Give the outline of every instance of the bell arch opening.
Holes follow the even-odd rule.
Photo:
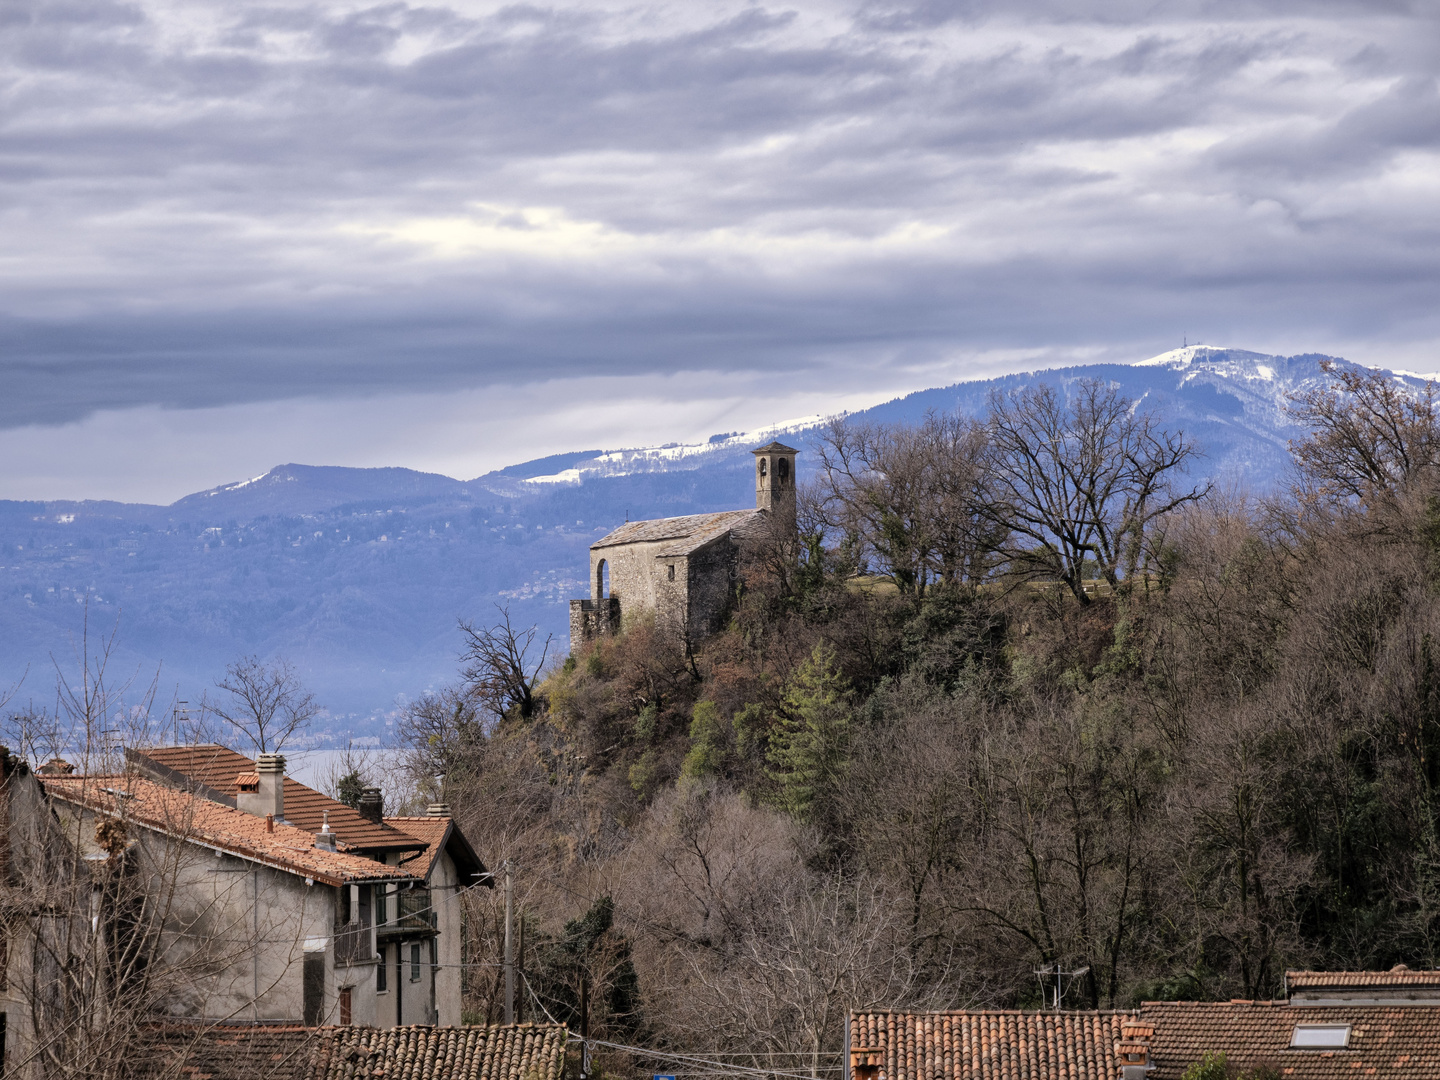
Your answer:
[[[597,565],[595,574],[594,591],[594,599],[598,600],[605,599],[609,594],[608,568],[607,560],[601,559]]]

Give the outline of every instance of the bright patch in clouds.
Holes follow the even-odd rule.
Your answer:
[[[0,147],[0,429],[10,495],[178,493],[298,460],[439,467],[455,475],[584,443],[615,446],[688,438],[719,412],[821,411],[1011,364],[1150,356],[1197,337],[1265,351],[1341,353],[1361,362],[1429,369],[1440,338],[1433,236],[1440,231],[1440,43],[1434,11],[1284,2],[931,4],[927,2],[631,3],[208,3],[16,0],[0,38],[7,88],[6,140]]]

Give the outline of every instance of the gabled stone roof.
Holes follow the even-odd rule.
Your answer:
[[[553,1025],[516,1025],[508,1027],[411,1027],[395,1028],[197,1025],[167,1024],[146,1029],[136,1061],[138,1078],[183,1076],[190,1080],[483,1080],[563,1080],[566,1032]]]
[[[714,540],[728,531],[744,524],[764,512],[757,509],[740,510],[631,522],[617,528],[592,545],[592,550],[625,544],[670,541],[676,542],[659,554],[684,554]]]
[[[44,790],[52,798],[142,826],[171,837],[224,852],[329,885],[380,880],[415,880],[416,876],[403,868],[388,866],[361,855],[315,848],[315,835],[295,826],[275,823],[271,832],[265,819],[141,777],[131,776],[91,776],[39,777]]]

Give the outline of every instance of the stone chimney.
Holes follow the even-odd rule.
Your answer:
[[[40,775],[49,776],[57,776],[70,775],[75,772],[75,766],[57,757],[42,765],[36,770]]]
[[[362,817],[376,824],[383,824],[383,796],[381,790],[377,787],[367,787],[361,790],[357,808]]]
[[[284,822],[284,757],[275,753],[263,753],[258,756],[255,774],[244,774],[237,778],[237,788],[236,805],[240,810],[262,817],[273,815],[275,820]]]
[[[1120,1040],[1115,1043],[1115,1053],[1120,1066],[1119,1080],[1146,1080],[1150,1064],[1149,1056],[1151,1039],[1154,1033],[1154,1026],[1136,1019],[1122,1021]]]
[[[448,803],[444,802],[430,803],[427,809],[427,816],[438,817],[451,817],[451,809]]]

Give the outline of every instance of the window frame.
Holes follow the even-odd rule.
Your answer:
[[[1328,1050],[1347,1049],[1352,1028],[1352,1024],[1346,1023],[1321,1024],[1317,1023],[1296,1023],[1292,1031],[1292,1036],[1288,1048],[1302,1050]],[[1339,1041],[1301,1041],[1302,1033],[1338,1033],[1340,1037]]]
[[[416,941],[411,944],[411,959],[410,963],[411,971],[410,980],[413,984],[421,981],[421,945],[419,941]]]

